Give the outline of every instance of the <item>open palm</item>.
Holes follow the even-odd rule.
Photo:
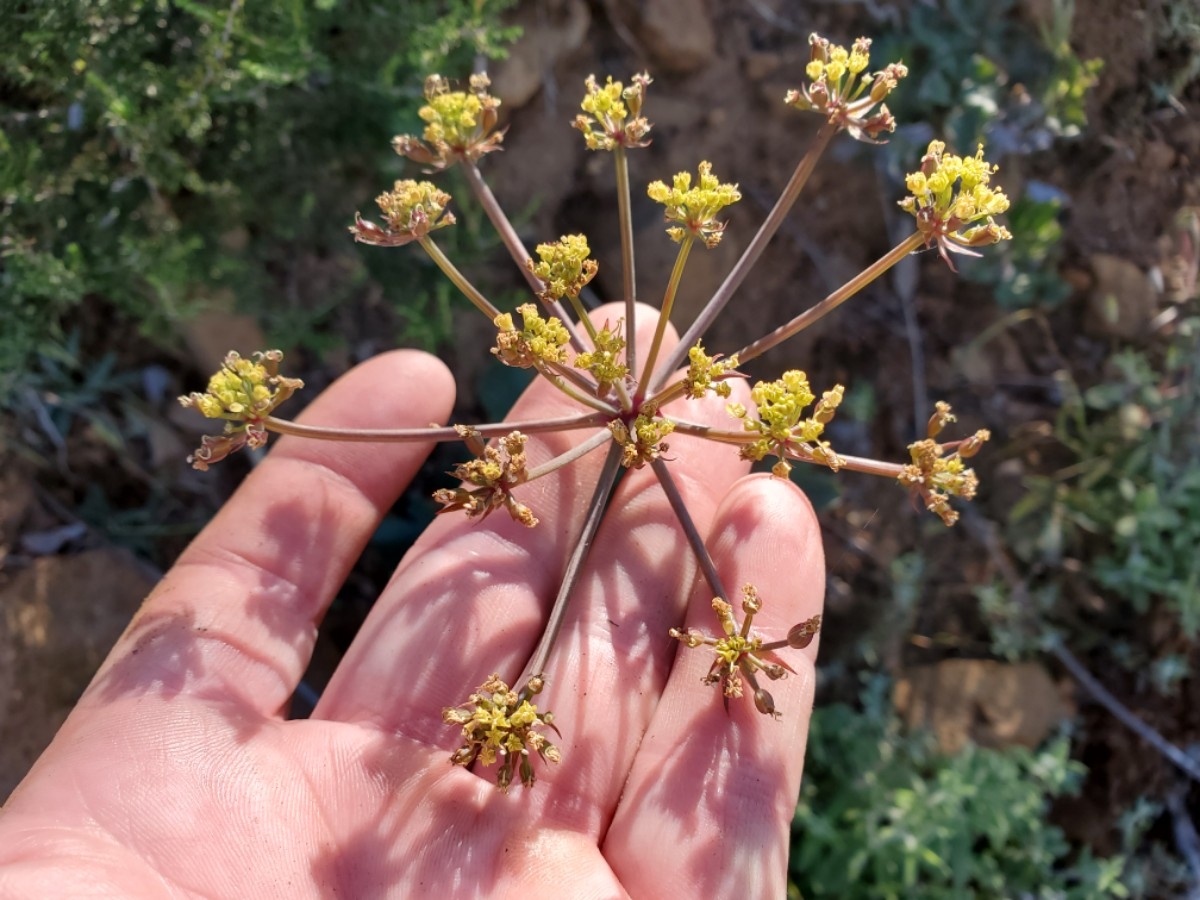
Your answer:
[[[440,717],[494,671],[513,681],[532,651],[575,539],[603,452],[521,489],[543,523],[530,531],[498,514],[483,525],[458,516],[440,517],[403,561],[308,721],[286,721],[282,715],[308,661],[323,612],[381,517],[410,480],[429,446],[330,443],[283,438],[149,597],[54,741],[0,813],[0,896],[259,897],[494,896],[550,897],[783,895],[788,831],[800,777],[813,685],[810,648],[787,657],[798,674],[772,687],[782,721],[758,714],[747,698],[723,708],[716,689],[700,684],[712,657],[681,649],[666,631],[684,623],[712,630],[711,595],[651,471],[630,471],[610,506],[551,662],[539,706],[552,709],[561,732],[562,765],[538,768],[537,787],[498,793],[487,769],[470,772],[447,762],[460,737]],[[753,581],[766,604],[754,623],[769,637],[819,612],[825,581],[820,543],[810,506],[790,483],[746,474],[733,452],[675,435],[666,456],[729,588]],[[305,419],[352,427],[404,427],[444,420],[453,402],[453,378],[432,356],[399,350],[354,369],[312,404]],[[564,414],[566,402],[539,382],[518,403],[512,420]],[[529,462],[535,466],[587,434],[532,436]],[[727,423],[720,401],[690,406],[688,419]]]

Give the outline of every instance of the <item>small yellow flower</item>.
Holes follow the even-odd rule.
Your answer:
[[[820,616],[815,616],[793,627],[785,639],[768,643],[751,633],[753,618],[761,609],[762,601],[754,585],[746,584],[742,589],[742,608],[745,618],[739,627],[730,603],[719,597],[713,599],[712,607],[721,625],[721,636],[711,636],[695,629],[671,629],[669,635],[691,648],[710,647],[716,657],[702,683],[720,685],[724,704],[728,708],[729,699],[744,696],[743,680],[749,683],[757,711],[775,718],[781,717],[770,694],[758,684],[758,673],[764,674],[769,680],[779,680],[792,671],[791,667],[776,658],[773,652],[785,647],[802,648],[809,645],[820,628]]]
[[[551,302],[567,296],[578,297],[579,293],[595,276],[598,270],[598,262],[589,259],[590,249],[585,235],[563,235],[558,242],[539,244],[535,250],[542,261],[535,263],[532,259],[527,261],[528,269],[541,280],[544,286],[539,295],[544,302]]]
[[[810,83],[799,90],[790,90],[785,97],[786,103],[800,110],[817,112],[858,140],[874,144],[881,133],[895,131],[895,120],[882,102],[908,73],[903,63],[893,63],[873,74],[863,74],[868,66],[871,41],[865,37],[857,39],[850,49],[834,44],[814,33],[810,37],[810,61],[804,69]],[[878,104],[879,110],[872,112]]]
[[[585,82],[586,92],[581,105],[584,113],[577,116],[572,125],[583,133],[587,147],[591,150],[614,151],[617,147],[634,148],[649,146],[650,141],[645,139],[652,126],[641,114],[646,91],[652,80],[646,73],[633,76],[628,87],[607,77],[605,85],[600,86],[594,76],[589,76]]]
[[[500,101],[486,92],[491,82],[483,73],[470,76],[468,91],[452,91],[448,81],[440,75],[430,75],[425,82],[426,105],[419,110],[419,115],[426,124],[422,140],[410,135],[397,136],[392,142],[396,152],[432,170],[444,169],[461,160],[472,162],[484,155],[498,149],[503,139],[503,131],[495,131]]]
[[[990,186],[990,177],[997,169],[984,160],[982,143],[974,157],[961,157],[945,153],[945,143],[935,140],[930,144],[918,170],[906,176],[906,185],[910,195],[899,202],[900,207],[915,217],[918,229],[925,238],[926,246],[938,245],[940,256],[954,269],[949,253],[979,256],[972,248],[988,245],[1011,239],[1011,232],[994,222],[994,217],[1008,210],[1009,200],[1003,192]]]
[[[401,246],[423,238],[433,231],[454,224],[456,220],[452,213],[445,210],[452,197],[428,181],[401,180],[394,183],[393,190],[379,195],[375,201],[383,214],[385,223],[383,228],[356,215],[355,224],[349,228],[357,241],[378,246]]]
[[[558,733],[552,712],[542,712],[529,700],[544,688],[544,679],[540,676],[532,677],[527,686],[519,691],[511,689],[497,674],[492,674],[462,706],[444,708],[442,716],[444,723],[461,727],[464,743],[451,757],[452,764],[466,767],[477,761],[484,766],[500,763],[496,778],[497,788],[506,794],[516,774],[526,788],[532,787],[536,780],[532,765],[532,751],[546,763],[556,764],[561,761],[561,751],[548,741],[539,729],[549,728]]]
[[[825,426],[833,417],[843,398],[844,389],[840,384],[824,393],[807,419],[802,413],[815,399],[804,371],[790,370],[775,382],[758,382],[751,391],[757,410],[757,418],[751,418],[747,409],[739,404],[729,404],[727,408],[732,415],[743,420],[743,429],[761,436],[741,449],[742,458],[758,461],[769,455],[775,455],[779,460],[772,470],[777,477],[787,477],[791,469],[788,456],[822,463],[836,471],[844,464],[827,442],[819,440]]]
[[[182,406],[196,409],[206,417],[226,420],[224,432],[219,436],[203,435],[201,447],[187,460],[198,470],[206,470],[210,464],[221,460],[244,446],[254,449],[265,445],[268,436],[263,421],[297,390],[303,387],[303,381],[279,375],[279,366],[284,354],[278,350],[255,352],[249,360],[232,351],[226,356],[221,369],[210,378],[206,392],[178,397]]]
[[[652,182],[647,189],[650,198],[666,206],[664,217],[667,222],[677,223],[666,230],[677,244],[690,237],[700,238],[709,249],[719,245],[726,223],[716,221],[716,216],[726,207],[740,200],[741,196],[735,184],[721,183],[711,172],[711,164],[705,160],[699,164],[697,184],[693,187],[691,174],[684,172],[676,174],[671,188],[661,181]]]

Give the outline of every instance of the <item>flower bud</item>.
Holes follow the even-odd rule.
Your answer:
[[[760,688],[754,691],[754,702],[757,710],[761,713],[775,717],[780,715],[775,708],[773,699],[770,694],[765,690]]]
[[[981,429],[973,435],[962,442],[958,449],[958,455],[962,458],[969,458],[975,456],[990,437],[990,432],[985,429]]]
[[[822,618],[818,615],[792,627],[789,631],[787,639],[788,645],[793,648],[802,649],[810,645],[820,628]]]

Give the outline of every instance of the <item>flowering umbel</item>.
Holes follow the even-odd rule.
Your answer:
[[[612,326],[607,322],[594,336],[594,349],[577,354],[574,363],[575,367],[589,372],[595,379],[597,384],[596,391],[598,396],[604,394],[616,383],[623,382],[628,372],[628,368],[621,360],[621,355],[627,343],[621,333],[623,320],[618,320],[616,325]]]
[[[589,258],[590,250],[586,237],[581,234],[563,236],[556,242],[539,244],[536,249],[541,262],[527,261],[527,267],[544,285],[538,296],[545,302],[552,302],[568,296],[577,297],[582,289],[594,278],[598,270],[598,262]]]
[[[445,210],[452,196],[426,181],[402,180],[395,182],[393,189],[378,196],[376,202],[384,217],[385,226],[381,227],[356,215],[356,220],[350,231],[356,241],[384,247],[400,246],[423,239],[432,231],[454,224],[456,220],[453,214]]]
[[[531,678],[526,688],[518,692],[511,689],[497,674],[493,674],[462,706],[448,707],[443,710],[443,720],[446,724],[461,725],[464,743],[451,757],[452,764],[468,766],[477,761],[485,767],[500,761],[495,783],[501,792],[506,793],[517,773],[524,787],[533,787],[535,780],[531,750],[547,763],[558,763],[562,759],[559,749],[548,741],[539,729],[550,728],[558,734],[551,711],[541,713],[529,699],[543,689],[544,681],[540,676]]]
[[[194,468],[203,471],[242,447],[258,448],[265,445],[268,435],[263,421],[297,390],[304,386],[301,380],[280,375],[278,366],[284,355],[279,349],[255,353],[247,359],[232,351],[225,356],[221,369],[210,378],[206,391],[179,397],[180,405],[196,409],[206,417],[226,420],[224,432],[219,436],[203,435],[201,446],[187,460]]]
[[[834,44],[814,33],[810,37],[810,60],[805,70],[810,82],[800,89],[788,91],[785,103],[801,110],[812,111],[824,115],[829,123],[845,130],[853,139],[876,144],[881,133],[895,131],[895,121],[883,101],[907,74],[907,68],[901,63],[892,63],[874,74],[863,74],[868,66],[871,41],[866,38],[858,38],[850,49]]]
[[[567,360],[565,345],[569,342],[569,334],[559,319],[552,316],[543,320],[536,305],[528,303],[517,307],[517,311],[522,317],[524,327],[517,329],[510,314],[504,313],[496,317],[493,324],[498,328],[496,347],[490,352],[506,365],[518,368],[528,368],[546,364],[563,363]]]
[[[461,160],[473,162],[485,154],[500,149],[504,131],[495,131],[500,101],[486,92],[491,83],[484,73],[470,76],[468,91],[453,91],[447,79],[435,74],[426,79],[424,92],[427,103],[419,111],[420,118],[427,123],[422,140],[410,135],[400,135],[392,140],[396,152],[434,171],[444,169]]]
[[[702,682],[706,684],[720,684],[726,709],[730,698],[742,697],[744,691],[743,680],[750,685],[756,709],[762,713],[776,718],[780,717],[770,693],[760,686],[757,677],[760,672],[771,680],[779,680],[794,670],[774,656],[774,651],[786,647],[801,649],[809,645],[820,628],[821,616],[815,616],[791,628],[786,639],[767,643],[751,632],[753,618],[763,605],[754,585],[746,584],[742,589],[742,607],[745,617],[739,628],[731,604],[719,597],[713,599],[712,607],[722,625],[722,637],[713,637],[695,629],[671,629],[669,634],[691,648],[706,646],[711,647],[716,659]]]
[[[572,125],[583,133],[589,150],[612,151],[618,148],[638,148],[648,146],[650,141],[645,138],[652,126],[641,114],[646,90],[653,80],[646,74],[639,74],[632,77],[629,87],[608,77],[604,86],[600,86],[593,75],[586,79],[586,92],[581,105],[584,113],[577,116]]]
[[[693,187],[691,173],[683,172],[675,174],[671,188],[661,181],[652,182],[647,189],[649,197],[665,206],[664,218],[667,222],[676,223],[667,229],[669,235],[677,244],[688,238],[698,238],[710,249],[719,245],[726,223],[716,221],[716,216],[726,207],[740,200],[741,196],[735,184],[721,183],[712,173],[711,163],[704,161],[699,164],[697,182]]]
[[[722,361],[720,353],[710,357],[704,350],[701,341],[689,349],[689,367],[684,382],[686,396],[695,399],[701,399],[708,391],[727,399],[731,394],[731,386],[726,379],[741,375],[736,371],[738,364],[737,353]]]
[[[981,255],[972,249],[1012,238],[1009,230],[995,223],[994,216],[1008,210],[1009,201],[1004,193],[989,186],[990,178],[997,168],[984,161],[982,143],[974,157],[961,157],[945,153],[945,143],[935,140],[929,144],[919,170],[908,175],[905,182],[911,195],[898,202],[900,207],[915,217],[918,229],[925,238],[926,246],[937,245],[941,256],[953,270],[953,265],[948,256],[950,252],[976,256]]]
[[[826,424],[831,421],[843,397],[844,390],[841,384],[824,393],[807,418],[802,414],[815,398],[804,371],[790,370],[775,382],[758,382],[751,391],[758,413],[753,417],[742,404],[729,404],[727,408],[731,415],[743,420],[743,429],[760,435],[754,442],[742,446],[741,457],[756,461],[772,454],[779,458],[771,472],[778,477],[788,477],[791,467],[788,457],[821,463],[836,471],[844,464],[827,441],[819,440]]]
[[[434,492],[434,500],[444,505],[439,514],[462,508],[469,517],[485,518],[500,507],[506,508],[513,519],[528,527],[537,526],[538,520],[530,508],[516,499],[511,492],[512,488],[524,482],[527,476],[527,460],[524,448],[528,438],[516,430],[499,440],[499,447],[485,445],[479,432],[471,427],[459,425],[454,426],[476,458],[456,466],[452,474],[469,485],[455,489],[440,489]]]
[[[663,439],[674,431],[674,423],[657,415],[657,410],[648,405],[643,407],[643,411],[628,425],[618,419],[609,423],[609,429],[615,442],[622,446],[622,465],[626,468],[640,468],[647,463],[656,459],[669,448]]]
[[[928,510],[938,515],[946,525],[953,525],[959,517],[958,512],[951,508],[949,501],[952,495],[967,501],[973,499],[978,487],[978,480],[973,470],[965,467],[964,460],[975,455],[991,435],[984,428],[964,440],[944,444],[938,443],[936,439],[946,425],[955,421],[949,404],[939,401],[927,429],[927,438],[909,445],[911,463],[904,466],[897,480],[921,498]]]

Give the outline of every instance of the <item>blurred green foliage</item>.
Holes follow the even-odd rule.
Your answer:
[[[1005,216],[1006,223],[1013,235],[1000,252],[966,262],[962,267],[964,277],[974,282],[989,285],[998,304],[1006,309],[1023,309],[1033,307],[1052,308],[1066,300],[1072,289],[1059,273],[1063,247],[1063,230],[1059,220],[1063,205],[1056,196],[1040,201],[1027,193],[1014,201]]]
[[[980,140],[987,142],[990,153],[1026,153],[1047,147],[1054,138],[1076,136],[1086,124],[1084,100],[1102,65],[1099,60],[1080,61],[1068,43],[1075,10],[1072,0],[1051,0],[1046,23],[1035,27],[1021,11],[1017,0],[943,0],[909,6],[900,26],[877,39],[872,53],[883,59],[903,59],[911,72],[905,89],[888,100],[900,122],[931,122],[952,148],[969,153]]]
[[[891,705],[888,680],[876,676],[862,693],[862,712],[841,704],[817,707],[813,715],[800,803],[796,812],[789,866],[792,879],[790,894],[808,900],[870,898],[1089,898],[1130,896],[1121,882],[1124,858],[1095,859],[1088,851],[1074,851],[1060,829],[1046,819],[1052,799],[1075,792],[1085,769],[1069,759],[1069,741],[1058,737],[1036,752],[1019,747],[997,750],[968,745],[954,757],[940,753],[930,734],[906,734]]]
[[[1200,317],[1183,317],[1164,346],[1141,351],[1123,350],[1111,356],[1101,381],[1083,391],[1064,378],[1064,402],[1053,434],[1068,455],[1056,472],[1028,479],[1029,493],[1011,512],[1010,546],[1034,574],[1033,596],[1039,620],[1070,630],[1073,646],[1108,643],[1114,657],[1132,669],[1149,668],[1159,689],[1166,689],[1185,673],[1176,657],[1141,637],[1136,623],[1169,617],[1174,635],[1193,643],[1200,630],[1200,459]],[[984,598],[1010,654],[1022,652],[1022,641],[1013,631],[1020,619],[1000,588],[990,588]],[[1102,600],[1079,611],[1062,590],[1055,576],[1066,563]]]
[[[190,0],[53,0],[34,4],[10,4],[0,19],[0,316],[0,405],[40,355],[63,340],[64,325],[85,298],[96,297],[151,335],[162,337],[183,317],[226,289],[271,326],[301,318],[311,334],[334,305],[333,299],[305,312],[269,300],[299,257],[346,258],[349,283],[371,277],[385,285],[414,282],[411,265],[383,253],[357,263],[344,229],[364,196],[373,196],[401,166],[387,148],[395,131],[415,124],[423,74],[435,67],[466,74],[477,56],[499,56],[513,32],[497,27],[497,14],[512,0],[409,0],[401,5],[335,0],[208,4]]]

